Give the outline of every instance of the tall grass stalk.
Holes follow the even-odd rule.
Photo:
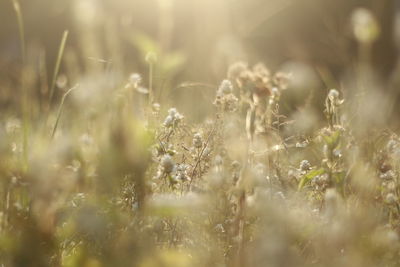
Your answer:
[[[149,105],[150,109],[154,101],[154,92],[153,83],[154,69],[154,65],[157,59],[156,56],[157,55],[153,52],[148,52],[146,56],[146,61],[149,65],[149,78],[148,76],[149,82]]]
[[[28,116],[29,112],[28,103],[28,94],[26,90],[24,72],[25,72],[26,60],[25,34],[22,11],[21,12],[21,7],[18,0],[12,0],[13,7],[16,14],[17,21],[20,41],[21,57],[21,66],[22,64],[21,73],[21,78],[20,76],[21,82],[21,113],[23,117],[23,133],[22,137],[24,166],[27,167],[28,155],[28,146],[29,124],[29,120]]]
[[[49,94],[49,105],[51,105],[53,96],[58,74],[65,47],[68,37],[68,30],[65,30],[62,37],[55,66],[54,70],[53,75],[52,81]]]
[[[153,97],[154,99],[153,92],[153,64],[151,61],[149,64],[149,101],[150,105],[152,104],[154,100]]]
[[[66,98],[72,91],[76,90],[79,86],[79,84],[76,85],[68,90],[69,91],[65,92],[61,100],[59,108],[57,114],[56,122],[55,123],[52,131],[51,138],[54,138],[55,133],[57,129],[60,119],[63,109],[64,103]]]
[[[12,0],[13,6],[14,9],[16,14],[19,31],[19,33],[21,52],[22,62],[25,63],[26,48],[25,47],[25,30],[24,28],[23,17],[20,5],[18,0]]]

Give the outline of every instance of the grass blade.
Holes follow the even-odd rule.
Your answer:
[[[56,121],[52,131],[51,138],[53,138],[57,129],[62,112],[64,103],[67,96],[73,91],[79,87],[79,84],[76,85],[68,90],[63,96],[60,103],[59,109],[58,109]]]
[[[55,86],[57,78],[59,71],[60,66],[64,51],[68,36],[68,30],[65,30],[63,34],[59,49],[57,58],[54,70],[52,81],[50,89],[49,98],[49,105],[51,105],[52,100],[54,93]]]
[[[23,152],[24,164],[27,168],[28,156],[28,144],[29,126],[29,122],[28,115],[29,117],[28,104],[28,94],[25,87],[25,79],[24,70],[26,63],[26,59],[25,36],[25,32],[21,7],[18,0],[12,0],[13,7],[16,14],[17,21],[20,41],[21,57],[21,63],[22,67],[21,76],[21,112],[23,119],[23,137],[22,135]]]
[[[18,0],[12,0],[13,6],[14,9],[17,17],[17,21],[19,30],[20,43],[21,47],[21,51],[22,63],[25,64],[25,55],[26,51],[25,46],[25,32],[24,28],[23,19],[21,8],[19,3]]]

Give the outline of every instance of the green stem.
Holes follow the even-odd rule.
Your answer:
[[[49,107],[51,104],[54,93],[54,91],[60,66],[64,51],[68,36],[68,32],[66,29],[63,34],[59,49],[57,58],[54,71],[51,85],[50,89],[49,98]]]
[[[21,68],[21,112],[23,119],[23,134],[22,138],[23,152],[24,167],[28,166],[27,165],[28,159],[28,140],[29,124],[28,113],[29,115],[27,104],[28,106],[28,98],[26,90],[25,85],[24,69],[26,64],[26,59],[25,36],[25,32],[22,13],[20,5],[18,0],[12,0],[13,7],[15,11],[18,25],[20,42],[21,56],[22,65]]]
[[[153,91],[153,63],[149,63],[149,105],[151,109],[151,106],[154,100]]]
[[[60,106],[59,107],[55,124],[53,128],[52,135],[51,133],[51,138],[54,138],[55,133],[57,129],[62,112],[64,103],[66,98],[73,90],[77,89],[79,85],[75,85],[75,86],[69,89],[63,96],[61,100]]]

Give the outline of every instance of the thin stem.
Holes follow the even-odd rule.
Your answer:
[[[63,34],[59,49],[57,58],[54,71],[51,85],[50,89],[49,98],[49,107],[51,104],[54,93],[54,91],[59,70],[64,51],[68,36],[68,30],[65,30]]]
[[[76,85],[68,90],[63,96],[61,100],[61,102],[58,110],[57,117],[51,136],[51,138],[54,138],[55,133],[57,129],[62,112],[64,103],[66,98],[71,92],[79,87],[79,84]]]
[[[216,123],[214,127],[212,130],[209,134],[203,147],[200,152],[194,167],[192,170],[190,177],[191,179],[189,185],[189,191],[190,191],[192,183],[194,179],[194,175],[196,170],[199,165],[205,150],[208,146],[210,139],[212,135],[215,132],[217,125]]]
[[[16,14],[19,32],[20,43],[22,68],[21,73],[21,112],[23,119],[23,134],[22,138],[23,150],[23,156],[25,164],[25,168],[27,166],[28,158],[28,142],[29,128],[29,124],[28,113],[29,115],[27,104],[28,106],[28,98],[26,90],[25,85],[24,69],[26,64],[26,59],[25,36],[25,32],[22,13],[20,5],[18,0],[12,0],[14,10]]]
[[[12,0],[13,6],[16,13],[19,31],[20,42],[21,50],[21,55],[23,64],[25,64],[25,57],[26,53],[25,44],[25,33],[23,21],[23,18],[20,5],[18,1],[19,0]]]
[[[149,65],[149,105],[151,109],[151,106],[154,100],[153,87],[153,63],[150,62]]]

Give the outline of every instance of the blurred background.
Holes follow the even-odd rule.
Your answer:
[[[69,34],[61,63],[55,95],[72,86],[84,77],[96,77],[105,72],[111,73],[116,84],[122,83],[131,73],[136,72],[146,77],[149,70],[146,54],[152,52],[156,57],[154,76],[156,100],[168,99],[187,109],[194,109],[191,100],[214,98],[216,85],[225,77],[228,66],[239,59],[252,64],[263,62],[273,71],[281,69],[301,74],[296,85],[325,95],[327,88],[338,88],[342,91],[351,91],[354,84],[349,77],[355,77],[360,61],[369,71],[374,83],[383,90],[392,91],[396,99],[398,88],[398,52],[400,20],[396,18],[400,4],[395,0],[221,0],[20,0],[23,21],[26,50],[26,63],[35,74],[28,80],[31,85],[30,95],[48,95],[63,32],[67,30]],[[22,63],[18,25],[12,0],[2,0],[0,4],[0,61],[0,105],[3,110],[12,107],[18,100],[19,71]],[[377,34],[367,45],[361,45],[354,36],[354,11],[359,7],[367,8],[373,16]],[[287,102],[296,109],[296,98]],[[359,23],[369,21],[360,14]],[[198,115],[204,113],[202,107],[198,107]],[[315,103],[321,103],[317,96]],[[205,105],[204,110],[208,110],[209,106]]]

